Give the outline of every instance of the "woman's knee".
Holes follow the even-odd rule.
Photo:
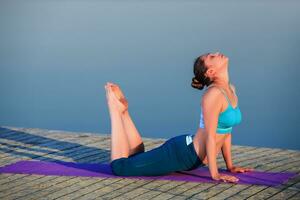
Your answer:
[[[138,170],[137,170],[132,162],[130,162],[129,158],[120,158],[115,160],[114,160],[110,163],[111,169],[113,174],[119,176],[134,176],[139,175]]]
[[[113,160],[110,164],[111,168],[113,174],[119,176],[124,176],[124,159],[126,158],[121,158]]]
[[[145,147],[143,142],[141,143],[133,149],[132,148],[131,153],[132,151],[131,156],[128,157],[132,157],[134,155],[145,152]]]

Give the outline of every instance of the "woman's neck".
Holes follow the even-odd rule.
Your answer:
[[[213,81],[213,83],[217,85],[224,86],[226,88],[228,88],[230,85],[228,70],[227,70],[223,72],[221,72],[216,76],[215,77]]]
[[[214,86],[215,85],[221,86],[225,88],[229,88],[230,85],[230,81],[229,80],[219,79],[215,79],[213,82]]]

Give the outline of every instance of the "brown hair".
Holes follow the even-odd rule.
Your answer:
[[[208,68],[205,65],[204,61],[201,56],[200,56],[196,58],[194,62],[194,68],[193,70],[195,77],[192,78],[192,81],[191,86],[194,88],[201,90],[206,86],[204,85],[208,86],[213,82],[210,78],[205,76],[205,74]]]

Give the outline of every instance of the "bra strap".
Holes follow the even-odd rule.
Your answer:
[[[212,86],[214,86],[219,89],[220,89],[220,90],[224,95],[229,105],[231,105],[231,103],[226,93],[223,89],[223,88],[216,86],[212,84],[208,86],[207,89]]]
[[[229,105],[231,105],[231,103],[226,93],[223,89],[224,88],[220,88],[218,87],[224,95],[226,98]]]

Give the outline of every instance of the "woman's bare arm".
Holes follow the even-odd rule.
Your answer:
[[[218,117],[222,107],[222,103],[220,100],[219,96],[221,95],[220,91],[216,88],[211,88],[203,95],[202,102],[202,110],[203,114],[206,138],[205,146],[207,154],[208,164],[210,173],[213,179],[218,179],[219,175],[217,164],[216,155],[217,151],[216,138],[216,130],[218,121]]]
[[[229,170],[233,167],[231,153],[231,134],[227,134],[225,138],[225,140],[221,148],[223,157],[226,164],[227,169]]]

